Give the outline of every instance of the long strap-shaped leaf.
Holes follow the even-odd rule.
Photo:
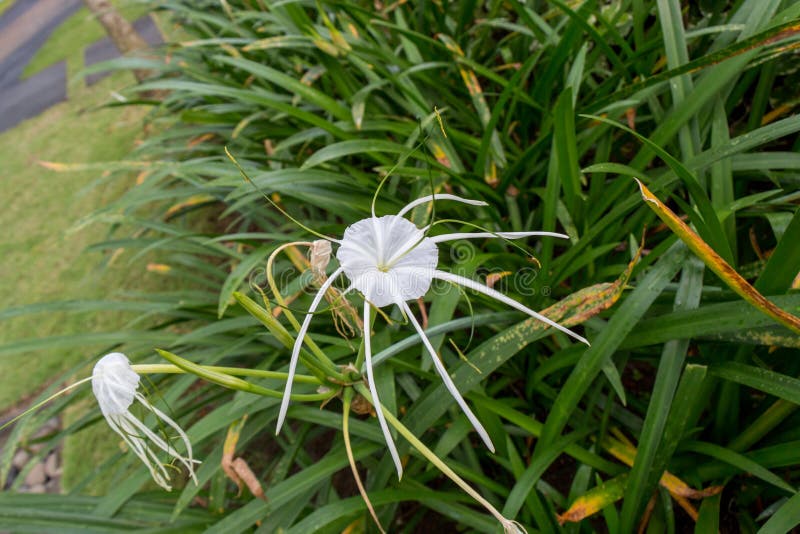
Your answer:
[[[767,299],[752,286],[686,224],[654,195],[647,188],[644,184],[637,180],[642,196],[649,206],[659,217],[687,246],[694,253],[735,292],[752,305],[778,322],[786,326],[796,333],[800,334],[800,318],[793,315],[783,310]]]

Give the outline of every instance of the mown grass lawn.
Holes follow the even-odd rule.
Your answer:
[[[145,258],[130,265],[130,255],[119,256],[109,265],[105,256],[85,250],[106,235],[107,227],[81,223],[86,217],[134,184],[135,176],[107,183],[103,171],[57,173],[44,167],[39,162],[91,163],[121,159],[131,151],[141,136],[145,108],[102,108],[113,99],[113,94],[134,82],[131,74],[117,73],[88,88],[79,75],[85,47],[106,35],[84,7],[58,27],[48,41],[39,49],[24,73],[27,77],[60,60],[67,61],[69,99],[0,134],[0,156],[3,160],[0,223],[4,229],[0,241],[0,301],[5,310],[0,313],[0,346],[4,347],[0,365],[0,412],[26,406],[29,399],[66,371],[87,361],[84,371],[88,374],[94,354],[109,345],[96,344],[77,348],[66,339],[91,332],[113,331],[135,316],[130,313],[110,312],[45,311],[33,314],[19,314],[14,311],[49,302],[106,299],[127,290],[153,290],[162,283],[156,275],[147,276]],[[93,459],[84,458],[87,450],[105,457],[112,442],[103,428],[93,427],[65,443],[63,487],[75,485],[94,465]],[[143,12],[141,4],[116,3],[131,21]],[[62,345],[51,341],[60,336],[66,340]],[[0,9],[7,9],[12,2],[5,2]],[[28,343],[33,350],[19,350]]]
[[[105,80],[92,88],[79,90],[71,100],[60,104],[0,135],[0,157],[3,161],[0,224],[4,230],[0,245],[0,301],[8,308],[48,301],[101,297],[122,288],[124,280],[138,279],[136,271],[126,267],[123,259],[107,270],[99,268],[101,255],[84,253],[85,248],[102,237],[105,229],[91,226],[77,229],[81,219],[112,198],[127,184],[92,186],[101,177],[99,172],[58,174],[41,166],[38,161],[75,162],[94,162],[120,158],[131,149],[141,129],[142,109],[92,109],[109,100],[109,91],[127,82],[127,78],[120,76]],[[4,409],[22,402],[51,378],[88,356],[85,349],[49,351],[6,354],[0,359],[0,376],[4,377],[0,391],[0,408]],[[6,316],[0,323],[0,343],[7,347],[9,343],[103,329],[119,322],[120,317],[111,315],[60,313],[45,313],[13,317]]]

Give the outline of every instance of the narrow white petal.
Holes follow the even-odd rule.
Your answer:
[[[130,450],[145,464],[155,482],[167,491],[171,491],[171,486],[168,481],[169,477],[164,467],[147,446],[146,442],[137,433],[130,423],[131,419],[135,420],[134,416],[128,412],[124,414],[115,416],[114,425],[109,417],[107,421],[113,430],[119,434],[128,445]],[[158,470],[154,469],[158,466]]]
[[[434,274],[434,278],[451,282],[484,294],[527,314],[563,332],[577,340],[587,345],[591,345],[586,339],[546,317],[534,311],[520,303],[497,291],[485,285],[461,276],[437,270]]]
[[[342,272],[342,267],[339,267],[323,284],[314,297],[302,324],[294,345],[291,357],[287,381],[279,413],[276,431],[276,434],[279,433],[285,418],[290,398],[292,384],[300,351],[314,312],[327,291]]]
[[[191,471],[193,468],[192,464],[187,462],[184,458],[179,455],[174,447],[168,442],[163,439],[159,435],[154,432],[142,422],[132,415],[126,419],[130,423],[142,433],[144,437],[148,438],[152,442],[160,449],[172,457],[180,460]]]
[[[200,463],[200,461],[193,458],[193,451],[191,443],[186,433],[175,421],[163,412],[148,403],[147,404],[148,408],[154,412],[161,420],[170,426],[176,431],[183,442],[187,452],[186,460],[188,460],[189,464]],[[183,458],[180,458],[181,460],[185,462]]]
[[[409,203],[397,213],[397,217],[402,217],[412,209],[419,205],[435,200],[451,200],[477,206],[485,206],[489,204],[487,202],[468,199],[454,195],[445,193],[441,194],[430,195],[419,198]]]
[[[490,451],[494,452],[495,448],[488,434],[480,422],[468,406],[456,387],[443,365],[423,329],[416,319],[407,303],[403,302],[398,302],[398,306],[402,308],[410,321],[420,336],[422,341],[430,355],[436,369],[443,381],[446,387],[463,411]]]
[[[446,234],[430,237],[434,243],[438,243],[456,240],[467,239],[492,238],[498,237],[508,239],[516,239],[533,236],[553,237],[565,239],[569,239],[568,235],[554,232],[549,232],[537,231],[535,232],[499,232],[493,233],[489,232],[467,233],[456,233]]]
[[[390,453],[395,465],[397,471],[398,479],[401,479],[403,471],[402,464],[387,423],[382,411],[373,374],[371,354],[370,321],[370,305],[365,301],[364,308],[364,335],[365,365],[367,372],[369,390],[373,398],[375,408],[378,420]]]
[[[141,394],[137,393],[137,398],[145,407],[153,412],[160,419],[175,430],[183,442],[188,455],[184,457],[177,453],[168,451],[188,469],[190,475],[196,484],[199,484],[194,471],[194,463],[201,463],[193,458],[193,451],[191,443],[187,435],[181,427],[169,416],[148,402]],[[175,451],[174,447],[171,447],[172,451]]]
[[[149,446],[145,440],[141,439],[141,444],[143,448],[144,452],[150,459],[153,465],[158,467],[162,478],[170,489],[167,491],[171,491],[171,486],[169,483],[171,477],[166,468],[166,464],[164,464],[153,449]]]

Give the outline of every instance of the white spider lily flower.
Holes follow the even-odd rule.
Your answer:
[[[569,237],[563,234],[551,232],[499,232],[454,233],[430,237],[426,236],[427,227],[421,229],[403,216],[416,206],[436,200],[451,200],[477,206],[486,206],[485,202],[467,199],[449,194],[437,194],[422,197],[411,202],[395,215],[375,216],[374,209],[371,217],[361,220],[347,227],[341,240],[330,240],[340,246],[335,255],[340,265],[321,287],[315,296],[301,326],[292,351],[287,382],[277,422],[277,432],[281,430],[289,404],[292,382],[301,348],[314,313],[324,294],[340,275],[344,274],[351,284],[344,293],[357,289],[364,297],[364,334],[365,364],[370,392],[377,406],[379,401],[372,370],[370,332],[370,306],[383,307],[393,304],[397,305],[418,333],[437,371],[448,390],[489,449],[494,452],[494,446],[488,434],[458,391],[430,341],[407,303],[424,296],[428,291],[434,278],[439,279],[482,293],[531,316],[588,345],[586,339],[501,293],[473,280],[438,269],[438,243],[463,239],[500,237],[514,239],[532,236]],[[402,464],[380,407],[376,406],[376,413],[399,477],[402,475]]]
[[[91,379],[93,392],[108,424],[125,442],[147,467],[156,483],[168,491],[172,491],[167,470],[147,441],[152,442],[156,447],[184,465],[195,483],[198,483],[194,470],[194,464],[200,462],[193,459],[192,446],[186,434],[174,420],[148,402],[144,396],[137,391],[140,379],[139,375],[133,370],[128,359],[124,354],[116,352],[105,355],[94,367]],[[176,431],[187,451],[187,456],[180,455],[170,443],[152,431],[129,411],[135,399],[164,423]]]

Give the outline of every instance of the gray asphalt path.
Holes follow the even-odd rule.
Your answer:
[[[15,83],[21,75],[25,67],[42,45],[46,42],[53,30],[81,6],[81,0],[18,0],[0,18],[0,88]]]
[[[38,115],[46,109],[66,99],[66,63],[62,61],[47,68],[27,79],[0,88],[0,132],[4,131],[13,127],[24,120]]]
[[[0,132],[8,129],[25,119],[38,115],[41,111],[66,98],[66,66],[63,61],[25,80],[20,79],[24,68],[42,45],[46,42],[53,30],[81,6],[80,0],[17,0],[0,18]]]
[[[45,69],[33,76],[23,80],[21,76],[26,66],[59,25],[82,6],[81,0],[17,0],[0,18],[0,132],[11,128],[26,119],[34,117],[51,106],[66,99],[66,65],[63,61]],[[109,38],[105,38],[86,48],[85,64],[90,65],[100,60],[110,59],[120,55]],[[160,33],[150,18],[146,16],[134,22],[134,26],[150,44],[162,42]],[[86,82],[92,84],[104,75],[99,72]]]

